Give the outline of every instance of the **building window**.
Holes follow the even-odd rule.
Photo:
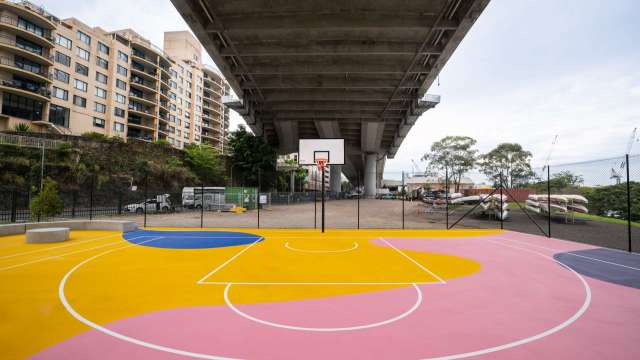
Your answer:
[[[98,51],[107,55],[108,55],[110,51],[109,47],[105,44],[99,41],[98,42],[97,47]]]
[[[113,126],[113,130],[117,132],[124,132],[125,126],[124,124],[116,122],[114,122]]]
[[[91,37],[83,32],[78,30],[77,33],[77,39],[86,44],[89,45],[91,44]]]
[[[100,57],[96,57],[96,64],[101,67],[105,69],[108,69],[108,62],[107,60]]]
[[[43,106],[42,102],[21,96],[5,92],[3,93],[2,114],[8,115],[30,120],[42,120]]]
[[[68,67],[71,63],[71,58],[68,56],[62,53],[56,51],[55,56],[55,61]]]
[[[52,89],[52,93],[53,97],[64,100],[68,100],[68,91],[57,87],[53,87]]]
[[[99,72],[96,72],[96,81],[100,82],[101,83],[106,84],[108,80],[108,76]]]
[[[74,94],[73,101],[74,105],[86,108],[86,98],[75,95]]]
[[[115,101],[119,103],[124,104],[126,103],[126,97],[124,95],[116,93],[114,93],[115,95]]]
[[[67,49],[72,49],[72,41],[69,39],[59,34],[56,34],[56,44],[57,44]]]
[[[90,57],[90,52],[86,50],[79,47],[76,47],[76,53],[78,57],[86,61],[89,61]]]
[[[120,65],[117,65],[117,73],[126,77],[128,73],[128,69]]]
[[[32,72],[37,74],[41,74],[43,73],[41,65],[35,62],[29,60],[15,54],[14,59],[14,63],[16,67]]]
[[[118,59],[126,63],[128,63],[129,59],[127,54],[119,50],[118,53]]]
[[[88,67],[78,63],[76,63],[75,66],[75,72],[78,74],[85,75],[83,76],[88,76],[89,72],[89,68]]]
[[[115,116],[124,118],[125,116],[125,110],[117,107],[115,107],[114,110],[114,114]]]
[[[78,79],[74,79],[74,86],[75,88],[84,92],[87,92],[88,88],[88,83],[85,82]]]
[[[104,128],[105,126],[105,121],[106,120],[95,117],[93,119],[93,125],[96,127],[100,128]]]
[[[97,112],[102,113],[106,113],[106,106],[107,105],[96,102],[95,105],[94,110]]]
[[[119,79],[116,79],[116,87],[123,90],[126,90],[127,86],[126,87],[126,82]]]
[[[58,69],[54,69],[54,79],[68,84],[70,79],[70,75],[67,73]]]
[[[53,104],[51,103],[49,113],[49,122],[64,127],[69,128],[69,116],[70,112],[69,108],[68,108]]]
[[[19,17],[18,16],[17,27],[28,31],[38,35],[42,37],[44,37],[44,29],[41,27],[21,17]]]
[[[107,91],[104,89],[99,87],[95,87],[95,95],[98,97],[102,98],[106,98],[107,94]]]

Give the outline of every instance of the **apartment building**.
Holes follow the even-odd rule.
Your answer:
[[[105,135],[147,141],[165,140],[179,149],[190,143],[207,143],[224,153],[228,129],[228,110],[222,105],[221,98],[229,88],[224,79],[216,70],[203,65],[201,59],[202,47],[188,31],[165,33],[165,45],[168,51],[164,51],[131,29],[111,31],[89,26],[74,18],[59,19],[27,1],[16,2],[0,0],[0,130],[13,129],[17,124],[26,123],[34,130],[77,135],[88,132],[97,132]]]

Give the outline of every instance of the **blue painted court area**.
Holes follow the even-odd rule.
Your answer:
[[[628,253],[610,249],[601,248],[597,249],[581,250],[555,254],[554,258],[558,261],[570,267],[580,274],[604,281],[635,288],[640,290],[640,255],[635,253]]]
[[[224,231],[173,231],[151,230],[143,230],[125,233],[123,238],[132,243],[152,247],[178,249],[193,249],[216,248],[249,244],[263,240],[261,236],[249,233]]]

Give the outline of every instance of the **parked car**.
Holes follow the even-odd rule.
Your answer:
[[[347,199],[353,199],[363,195],[362,191],[351,191],[346,193],[345,193],[344,197]]]
[[[390,200],[395,199],[395,196],[390,193],[386,193],[382,194],[379,194],[378,198],[384,200]]]
[[[159,195],[154,198],[147,199],[145,202],[129,204],[124,207],[124,211],[127,212],[140,214],[145,211],[145,204],[147,213],[160,212],[169,212],[173,210],[173,208],[169,199],[171,195],[167,194],[162,194],[164,195]]]

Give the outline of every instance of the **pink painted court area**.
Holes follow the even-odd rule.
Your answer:
[[[299,300],[266,302],[238,305],[233,303],[234,292],[246,287],[265,287],[264,291],[277,291],[277,285],[228,284],[224,289],[227,302],[224,306],[200,306],[150,312],[104,324],[104,330],[89,330],[36,354],[33,359],[208,359],[231,358],[256,359],[444,359],[471,358],[508,359],[640,359],[640,290],[582,274],[554,258],[557,254],[596,249],[585,245],[511,232],[493,235],[455,238],[390,238],[370,240],[377,246],[388,247],[387,242],[402,251],[411,251],[450,254],[480,262],[481,270],[470,275],[446,280],[445,285],[436,282],[361,293]],[[586,259],[604,271],[629,270],[630,276],[640,276],[640,271],[627,263],[620,264],[600,258]],[[302,286],[332,286],[328,285],[297,285]]]

